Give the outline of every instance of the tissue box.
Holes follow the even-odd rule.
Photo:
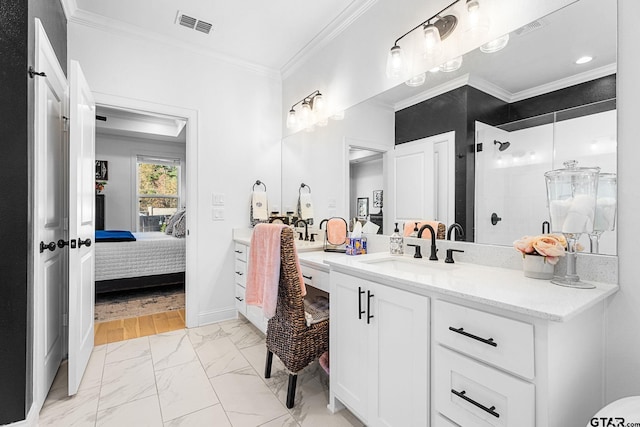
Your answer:
[[[355,255],[366,254],[367,245],[367,241],[365,237],[361,237],[357,238],[350,237],[347,244],[346,249],[346,255]]]

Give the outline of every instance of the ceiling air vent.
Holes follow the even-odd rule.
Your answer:
[[[212,28],[212,24],[198,19],[191,16],[185,14],[180,11],[178,11],[176,20],[176,24],[207,34],[209,34]]]
[[[522,27],[521,27],[514,31],[515,36],[521,36],[544,27],[545,26],[544,22],[540,20],[536,20]]]

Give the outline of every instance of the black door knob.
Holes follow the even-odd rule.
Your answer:
[[[80,248],[84,245],[88,247],[90,247],[92,242],[90,238],[88,238],[83,241],[82,239],[78,239],[78,248]]]
[[[42,253],[47,249],[50,251],[54,251],[56,248],[56,244],[55,242],[51,242],[47,244],[42,241],[40,243],[40,253]]]
[[[500,218],[494,211],[491,216],[491,224],[495,226],[498,222],[502,220],[501,216]]]
[[[64,239],[59,239],[57,242],[57,247],[61,249],[65,247],[63,246],[67,246],[69,245],[69,241],[65,241]]]

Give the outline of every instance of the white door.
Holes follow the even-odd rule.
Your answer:
[[[94,221],[95,199],[95,102],[78,62],[72,60],[70,64],[69,125],[69,304],[69,331],[68,392],[70,396],[76,394],[93,348],[94,338],[94,273],[94,242],[95,226]]]
[[[445,133],[395,146],[391,179],[392,185],[392,203],[393,215],[397,221],[403,221],[419,219],[424,220],[437,220],[446,224],[455,223],[455,166],[454,162],[455,142],[455,131]]]
[[[64,304],[66,277],[66,252],[57,246],[57,241],[65,238],[65,174],[66,164],[64,128],[63,120],[67,85],[66,79],[40,21],[36,19],[35,53],[35,70],[46,75],[35,76],[34,157],[34,243],[34,375],[35,401],[41,404],[46,397],[64,354]]]

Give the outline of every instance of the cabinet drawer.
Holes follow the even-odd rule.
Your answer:
[[[436,300],[434,304],[433,328],[435,340],[446,346],[498,367],[530,379],[534,379],[534,346],[533,325],[493,314],[442,301]]]
[[[247,261],[248,255],[248,250],[249,248],[245,245],[237,243],[235,243],[234,251],[236,259],[244,261]]]
[[[435,350],[433,370],[434,382],[433,388],[435,409],[456,423],[465,426],[502,426],[533,427],[535,423],[535,390],[534,385],[492,368],[438,345]]]
[[[301,265],[301,270],[305,286],[312,286],[316,288],[324,291],[328,293],[330,292],[329,285],[329,273],[323,271],[317,270],[313,268]]]
[[[237,311],[246,316],[246,309],[245,292],[245,288],[237,284],[235,286],[235,304]]]
[[[243,287],[246,287],[247,263],[239,260],[236,260],[235,263],[234,273],[235,279],[235,283]]]
[[[434,414],[433,422],[433,426],[436,427],[460,427],[456,424],[439,413]]]

